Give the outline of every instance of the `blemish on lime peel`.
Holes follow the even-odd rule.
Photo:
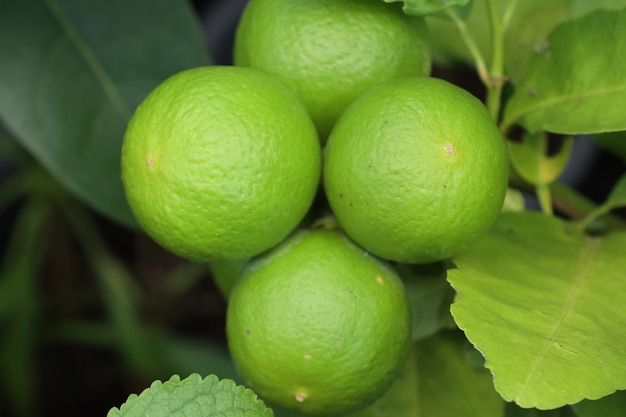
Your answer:
[[[295,396],[296,401],[301,403],[305,401],[307,397],[307,393],[303,392],[297,392],[296,391]]]
[[[148,157],[147,161],[147,165],[150,166],[154,163],[154,159],[151,155],[150,157]]]
[[[377,275],[376,281],[377,279],[378,284],[383,285],[384,283],[384,281],[382,277],[378,276]]]
[[[303,356],[305,360],[309,360],[313,357],[309,354],[304,354]]]
[[[455,150],[454,146],[451,144],[447,144],[445,147],[445,151],[450,154],[454,154]]]

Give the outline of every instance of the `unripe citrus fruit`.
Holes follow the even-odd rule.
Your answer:
[[[482,103],[468,92],[446,81],[428,77],[416,77],[388,81],[374,87],[350,105],[338,122],[328,141],[325,153],[324,183],[327,197],[338,222],[348,235],[368,250],[385,259],[409,263],[429,263],[452,256],[468,247],[493,224],[502,207],[508,183],[508,157],[503,139]]]
[[[122,155],[122,177],[129,204],[140,225],[155,241],[176,254],[193,260],[242,259],[255,255],[275,245],[292,231],[305,215],[316,193],[321,169],[321,153],[315,128],[304,107],[292,93],[275,79],[254,69],[213,66],[187,70],[170,77],[149,94],[137,109],[129,123],[124,139]]]
[[[377,82],[399,76],[428,74],[430,70],[430,59],[425,22],[423,18],[404,14],[399,4],[387,4],[381,1],[345,0],[251,0],[244,11],[238,26],[235,39],[234,60],[236,65],[253,67],[271,74],[279,78],[300,97],[309,111],[324,142],[336,120],[347,105],[363,92]]]
[[[342,415],[367,406],[386,391],[404,363],[411,336],[410,311],[402,282],[388,266],[356,245],[342,233],[335,230],[315,229],[296,232],[278,246],[255,260],[249,265],[230,296],[227,314],[227,331],[229,347],[238,371],[248,385],[267,401],[286,408],[299,410],[311,415]]]

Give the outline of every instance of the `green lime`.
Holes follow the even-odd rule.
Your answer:
[[[201,261],[248,258],[272,247],[291,233],[305,215],[317,191],[321,168],[321,152],[315,128],[304,107],[292,93],[278,81],[259,71],[247,68],[213,66],[186,70],[170,77],[149,94],[132,116],[125,135],[122,153],[122,177],[128,202],[141,227],[158,243],[172,252],[189,259]]]
[[[338,122],[328,141],[325,153],[324,184],[327,197],[338,222],[348,235],[372,253],[389,260],[410,263],[428,263],[450,257],[467,248],[493,224],[501,210],[508,184],[508,155],[503,138],[481,102],[465,90],[446,81],[429,77],[414,77],[387,81],[374,87],[350,105]]]
[[[365,407],[382,395],[393,382],[404,362],[411,337],[411,313],[402,282],[388,265],[362,249],[337,230],[315,229],[296,232],[278,246],[252,261],[231,294],[227,314],[227,331],[229,348],[239,373],[250,387],[269,403],[315,415],[343,415]]]
[[[424,75],[430,73],[430,59],[425,20],[420,17],[406,15],[399,4],[387,4],[381,1],[344,0],[251,0],[244,11],[236,32],[234,59],[236,65],[256,68],[280,78],[304,102],[312,117],[324,142],[336,120],[348,104],[374,84],[390,78],[409,75]]]

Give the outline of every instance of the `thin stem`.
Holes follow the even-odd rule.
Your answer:
[[[489,89],[490,79],[485,61],[474,39],[468,31],[467,27],[463,21],[458,15],[454,9],[449,7],[450,8],[445,9],[448,15],[455,24],[462,38],[474,60],[479,77],[485,86]]]
[[[501,102],[502,88],[507,79],[504,75],[504,26],[498,12],[495,0],[488,0],[487,3],[488,16],[490,24],[492,39],[492,59],[489,74],[489,81],[487,85],[488,90],[487,94],[486,105],[493,120],[497,121],[499,117]]]
[[[552,199],[549,184],[538,184],[536,187],[536,192],[539,203],[543,213],[547,215],[553,215],[553,210]]]

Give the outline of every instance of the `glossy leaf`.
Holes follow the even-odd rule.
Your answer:
[[[383,0],[388,3],[403,1],[404,4],[403,9],[406,14],[423,16],[436,13],[446,8],[454,6],[462,6],[467,4],[470,0]]]
[[[158,417],[197,417],[212,416],[235,417],[246,415],[252,417],[273,417],[273,413],[253,391],[235,383],[229,379],[220,380],[213,374],[203,379],[197,374],[193,374],[182,380],[176,375],[164,382],[156,381],[139,395],[132,394],[120,408],[113,408],[108,412],[107,417],[141,417],[145,416]]]
[[[626,55],[626,10],[616,11],[600,10],[562,24],[553,30],[543,45],[531,57],[526,75],[517,87],[505,109],[503,125],[507,128],[518,123],[531,133],[540,130],[564,134],[599,133],[626,129],[626,116],[621,105],[626,101],[626,67],[614,58]]]
[[[598,399],[626,386],[626,346],[624,332],[626,325],[626,311],[623,307],[626,291],[624,248],[626,244],[626,233],[613,232],[602,237],[590,237],[583,234],[575,227],[559,219],[535,213],[504,213],[491,230],[467,252],[453,259],[459,269],[449,271],[448,280],[459,293],[458,300],[451,308],[455,320],[471,342],[482,352],[493,375],[496,389],[507,401],[514,401],[521,406],[550,409],[576,403],[584,399]]]
[[[366,410],[353,416],[354,417],[503,417],[504,413],[504,400],[494,391],[490,373],[481,364],[477,367],[467,360],[466,346],[468,342],[455,331],[443,331],[414,343],[404,370],[399,378],[387,393]]]
[[[145,95],[168,76],[185,68],[207,64],[208,60],[200,30],[188,3],[163,0],[102,1],[58,0],[5,0],[0,3],[0,100],[0,117],[11,132],[37,159],[75,195],[112,219],[127,225],[135,224],[125,199],[120,177],[120,149],[126,124],[134,109]]]

